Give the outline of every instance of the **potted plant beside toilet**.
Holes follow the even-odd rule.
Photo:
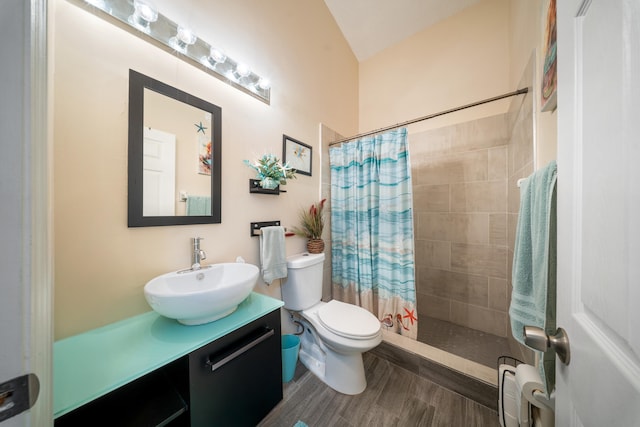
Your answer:
[[[324,250],[324,242],[322,239],[322,234],[324,227],[324,222],[323,211],[326,199],[323,199],[316,203],[312,204],[310,208],[301,210],[299,215],[300,225],[299,227],[294,227],[292,230],[296,235],[307,238],[307,249],[309,253],[322,253]]]

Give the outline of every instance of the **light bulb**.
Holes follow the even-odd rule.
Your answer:
[[[196,42],[197,36],[189,29],[185,27],[178,26],[176,36],[170,38],[169,41],[170,46],[179,51],[183,53],[186,53],[188,47]]]
[[[178,28],[176,37],[178,40],[186,45],[190,45],[194,44],[197,39],[197,36],[188,28],[183,27],[179,26]]]
[[[248,76],[251,72],[250,68],[245,64],[243,63],[238,63],[235,70],[236,74],[240,77],[244,77]]]
[[[155,22],[158,18],[158,11],[154,4],[146,0],[134,0],[134,13],[128,19],[127,21],[139,29],[147,33],[150,31],[150,23]]]
[[[218,63],[223,63],[226,61],[227,57],[224,52],[223,50],[213,47],[211,47],[210,50],[209,58],[215,62]]]
[[[258,80],[257,87],[263,90],[266,90],[270,88],[271,87],[271,83],[269,79],[262,77]]]
[[[93,6],[102,10],[107,11],[107,7],[105,1],[106,0],[85,0],[87,3]]]
[[[158,17],[158,11],[154,4],[149,1],[145,0],[134,0],[134,6],[135,10],[134,14],[145,21],[149,23],[155,22]]]

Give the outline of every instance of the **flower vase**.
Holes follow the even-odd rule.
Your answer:
[[[321,239],[309,239],[307,243],[307,251],[312,254],[316,254],[324,252],[324,247],[325,245],[323,240]]]
[[[260,186],[264,189],[272,189],[270,190],[277,188],[280,182],[272,178],[265,178],[260,181]]]

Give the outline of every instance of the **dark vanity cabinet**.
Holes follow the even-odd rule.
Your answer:
[[[275,310],[125,385],[56,419],[55,426],[198,426],[256,426],[282,398],[281,328],[279,310]]]
[[[190,417],[192,426],[256,426],[282,398],[282,374],[280,316],[279,312],[274,312],[248,325],[193,352],[189,356]]]

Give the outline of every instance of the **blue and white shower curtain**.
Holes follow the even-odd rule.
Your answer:
[[[377,316],[384,328],[415,339],[417,335],[417,308],[416,303],[411,172],[406,129],[402,128],[383,134],[352,141],[330,149],[331,192],[332,285],[334,298],[364,307]]]

